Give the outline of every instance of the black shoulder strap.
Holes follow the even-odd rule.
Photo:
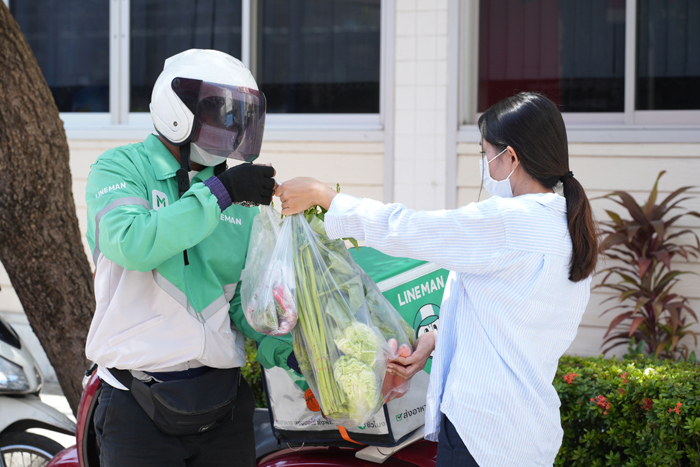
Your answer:
[[[177,178],[179,198],[181,198],[190,187],[189,171],[191,170],[190,161],[190,144],[189,142],[179,146],[180,156],[181,168],[176,171],[176,178]],[[189,265],[187,250],[183,250],[183,257],[185,266]]]
[[[176,175],[178,184],[179,197],[182,197],[185,192],[190,188],[189,171],[191,170],[190,163],[190,142],[185,144],[180,146],[179,145],[181,168],[176,171]]]
[[[113,368],[109,368],[108,371],[123,385],[131,392],[134,398],[150,418],[153,419],[155,414],[155,408],[149,387],[144,383],[134,378],[130,371]]]

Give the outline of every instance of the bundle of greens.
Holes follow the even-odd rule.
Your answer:
[[[341,425],[354,426],[363,425],[378,411],[387,400],[400,396],[408,389],[409,383],[403,380],[399,383],[386,375],[387,363],[399,356],[399,347],[410,350],[413,331],[383,296],[376,286],[354,261],[342,240],[329,240],[323,222],[325,210],[315,207],[305,213],[292,216],[285,219],[291,226],[296,284],[298,324],[293,331],[294,350],[302,372],[319,403],[324,416]]]

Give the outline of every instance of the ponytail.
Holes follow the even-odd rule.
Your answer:
[[[562,178],[563,191],[567,207],[567,221],[573,249],[569,273],[569,281],[578,282],[585,279],[593,273],[597,262],[598,252],[598,243],[595,226],[589,201],[581,184],[570,173]]]
[[[567,206],[567,222],[572,244],[572,255],[569,273],[569,279],[574,282],[586,279],[595,269],[598,253],[598,239],[590,205],[584,190],[569,168],[569,157],[566,130],[560,111],[554,103],[542,95],[530,92],[523,92],[503,100],[495,104],[480,116],[478,124],[483,139],[498,147],[512,146],[519,158],[524,170],[548,189],[553,189],[561,181]]]

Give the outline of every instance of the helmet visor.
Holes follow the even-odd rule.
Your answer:
[[[266,104],[264,95],[258,91],[249,88],[224,85],[186,78],[175,78],[172,83],[173,90],[195,115],[194,131],[189,141],[197,144],[200,148],[213,155],[251,162],[259,156],[264,131]]]

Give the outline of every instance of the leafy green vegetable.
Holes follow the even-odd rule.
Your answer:
[[[367,394],[360,394],[347,384],[354,379],[345,373],[353,369],[364,372],[359,376],[368,382],[371,375],[371,387],[380,388],[385,369],[379,361],[379,371],[374,367],[379,359],[382,344],[379,335],[369,326],[358,321],[356,315],[364,306],[364,288],[358,270],[342,241],[332,241],[326,236],[323,224],[316,215],[309,220],[304,216],[292,216],[294,251],[294,263],[297,283],[298,325],[293,332],[294,349],[302,372],[313,391],[325,416],[341,424],[355,425],[363,423],[379,409],[373,405],[368,407]],[[354,365],[346,359],[355,354]],[[344,380],[338,380],[337,376],[342,376]]]
[[[415,343],[415,337],[414,330],[393,307],[386,299],[363,270],[361,278],[365,287],[365,297],[372,323],[381,333],[385,340],[395,339],[399,342],[404,342],[404,334],[412,348]],[[393,313],[387,313],[387,310],[393,310]]]
[[[354,426],[363,424],[380,409],[382,404],[394,392],[383,394],[387,363],[393,354],[386,340],[390,338],[408,346],[409,340],[398,313],[381,294],[377,287],[354,261],[344,241],[329,239],[323,222],[327,211],[317,206],[299,215],[290,216],[286,221],[291,223],[292,231],[298,317],[298,325],[293,331],[294,350],[302,372],[318,401],[324,416],[341,425]],[[394,385],[387,385],[387,391],[395,391]]]
[[[345,354],[363,362],[373,368],[375,365],[380,354],[381,344],[375,331],[368,326],[359,322],[355,322],[344,330],[343,337],[335,341],[338,349]]]
[[[298,341],[302,335],[299,333],[293,333],[293,346],[295,355],[301,371],[302,375],[313,375],[313,372],[306,345],[302,342]]]
[[[372,367],[366,363],[348,355],[339,358],[333,366],[334,377],[348,398],[348,404],[349,418],[357,420],[361,420],[366,417],[366,413],[373,413],[382,405],[382,399],[379,386],[376,375]]]
[[[301,344],[305,342],[308,347],[309,359],[312,365],[313,379],[309,374],[303,373],[310,385],[315,381],[317,389],[315,393],[320,404],[327,416],[343,412],[343,406],[347,403],[347,399],[343,391],[338,386],[331,371],[331,349],[329,349],[321,302],[326,302],[331,297],[319,295],[319,286],[325,285],[318,282],[315,268],[313,246],[310,242],[303,225],[297,217],[292,216],[293,225],[294,260],[296,274],[298,309],[299,307],[298,325],[294,330],[295,353],[300,350]],[[324,287],[320,290],[327,291],[328,287]],[[297,336],[301,332],[304,336]]]
[[[307,220],[314,231],[322,237],[328,238],[323,223],[325,219],[325,214],[329,211],[320,206],[313,206],[305,211],[304,215]],[[350,242],[355,248],[359,250],[359,245],[356,239],[352,238],[344,238],[341,240]],[[339,194],[341,190],[339,183],[336,186],[336,190]]]

